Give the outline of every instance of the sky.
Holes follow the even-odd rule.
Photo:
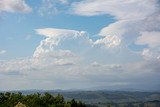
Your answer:
[[[155,91],[160,90],[160,20],[160,0],[0,0],[0,90],[21,90],[36,89],[51,90],[58,89],[67,90],[71,89],[90,90],[144,90],[149,91],[151,90]]]

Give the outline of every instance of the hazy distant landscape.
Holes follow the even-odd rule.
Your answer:
[[[53,95],[53,96],[57,96],[59,94],[64,96],[65,101],[72,101],[72,99],[83,102],[88,107],[160,107],[160,92],[149,92],[131,91],[133,92],[125,91],[104,91],[106,90],[100,91],[73,91],[53,90],[48,91],[38,90],[27,90],[25,91],[21,91],[23,95],[33,95],[37,93],[42,94],[42,95],[46,93],[47,92]],[[13,91],[12,92],[16,93],[19,91]],[[63,106],[61,106],[59,107],[63,107]],[[64,107],[67,107],[65,105]],[[75,107],[80,107],[78,106],[77,106]],[[58,107],[60,106],[56,106]]]

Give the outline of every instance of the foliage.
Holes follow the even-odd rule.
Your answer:
[[[51,95],[50,93],[46,93],[42,94],[38,93],[28,95],[24,95],[21,93],[20,92],[16,93],[11,93],[8,92],[4,93],[0,93],[0,107],[86,107],[86,105],[80,101],[76,101],[73,99],[70,101],[65,101],[63,96],[59,94],[56,96]]]

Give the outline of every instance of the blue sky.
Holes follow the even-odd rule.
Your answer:
[[[160,17],[159,12],[160,10],[158,0],[149,1],[137,0],[133,1],[117,0],[108,1],[104,0],[100,1],[96,0],[36,0],[2,0],[0,3],[0,79],[4,82],[0,82],[0,90],[31,89],[117,89],[121,89],[160,90],[160,85],[159,81],[160,51],[160,27]]]

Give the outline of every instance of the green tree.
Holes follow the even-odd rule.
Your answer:
[[[24,95],[21,93],[20,92],[16,93],[11,93],[7,92],[5,93],[0,93],[0,107],[87,107],[83,103],[79,101],[80,102],[75,101],[74,99],[70,101],[65,101],[63,96],[59,94],[55,97],[52,95],[48,93],[45,93],[42,95],[38,93],[28,95]]]
[[[55,98],[55,104],[64,104],[64,97],[62,95],[58,94]]]

